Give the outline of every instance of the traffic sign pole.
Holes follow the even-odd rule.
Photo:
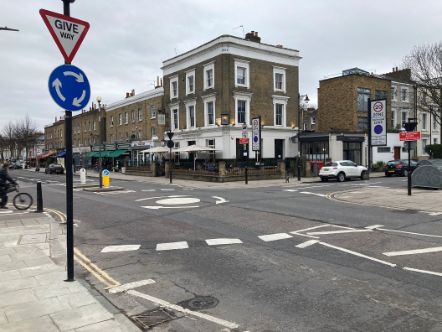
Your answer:
[[[69,282],[74,281],[74,240],[73,217],[73,175],[72,164],[73,166],[72,157],[72,112],[67,110],[65,112],[65,133],[66,163],[66,216],[67,238],[67,281]],[[71,0],[63,0],[64,15],[70,16],[70,4]],[[65,64],[69,64],[71,63],[65,60]]]

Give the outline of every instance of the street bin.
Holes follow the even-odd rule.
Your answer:
[[[86,179],[87,175],[86,170],[85,168],[81,168],[80,171],[80,183],[82,184],[86,184]]]

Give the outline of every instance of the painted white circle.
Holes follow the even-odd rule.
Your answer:
[[[200,199],[196,198],[182,197],[180,198],[169,198],[156,201],[156,204],[163,205],[182,205],[196,203],[200,202]]]

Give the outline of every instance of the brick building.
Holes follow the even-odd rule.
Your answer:
[[[218,150],[215,158],[222,159],[248,160],[256,157],[250,144],[240,144],[239,139],[244,135],[242,126],[246,126],[247,137],[251,138],[251,119],[260,116],[261,120],[262,157],[278,159],[293,157],[298,148],[289,140],[294,134],[293,128],[297,127],[299,63],[300,57],[297,50],[262,43],[258,33],[252,31],[243,39],[228,35],[223,35],[196,48],[163,62],[164,92],[164,101],[169,119],[168,124],[175,134],[174,139],[176,146],[181,147],[194,144],[213,147]]]

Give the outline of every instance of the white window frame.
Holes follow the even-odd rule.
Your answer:
[[[249,88],[250,86],[250,68],[249,61],[235,59],[234,66],[235,69],[234,82],[235,87],[242,87]],[[245,68],[246,71],[245,76],[245,82],[244,84],[238,83],[237,79],[238,77],[238,67],[242,67]]]
[[[422,113],[422,130],[427,130],[427,125],[428,117],[427,113]]]
[[[124,124],[128,124],[128,121],[129,117],[128,112],[125,112],[124,120]]]
[[[143,113],[141,108],[140,108],[137,110],[138,114],[138,120],[139,122],[143,121]]]
[[[211,63],[204,65],[203,74],[203,83],[204,81],[203,88],[205,90],[215,88],[215,66],[214,62],[211,62]],[[212,78],[212,83],[209,87],[207,80],[207,71],[210,71],[208,70],[212,70],[213,75]]]
[[[196,85],[195,78],[195,70],[191,70],[193,71],[186,72],[186,95],[192,94],[195,93],[195,83]],[[189,78],[192,77],[193,77],[193,89],[190,89],[189,84]]]
[[[113,127],[114,125],[114,118],[115,117],[111,116],[111,122],[110,126]],[[79,131],[80,128],[77,128],[79,133],[80,129]]]
[[[170,98],[171,100],[179,97],[179,89],[178,76],[175,76],[170,78]],[[173,94],[173,83],[176,82],[176,94],[177,95]]]
[[[196,128],[196,101],[194,100],[185,103],[186,111],[186,129],[190,130]],[[194,113],[194,125],[192,126],[191,127],[190,116],[190,107],[193,107]]]
[[[401,88],[401,93],[400,100],[403,102],[408,102],[409,100],[408,92],[408,88],[402,87]],[[403,99],[403,91],[405,91],[405,99]]]
[[[179,121],[179,106],[177,105],[170,108],[170,118],[171,124],[170,122],[170,127],[172,131],[178,130],[180,126]],[[177,127],[175,127],[174,120],[174,111],[176,111],[177,115]]]
[[[120,113],[119,116],[119,126],[123,125],[123,113]]]
[[[398,87],[396,86],[392,86],[392,92],[391,90],[392,95],[392,99],[393,101],[397,101]]]
[[[274,127],[286,127],[287,125],[287,104],[289,97],[275,96],[273,96],[273,123]],[[280,104],[283,105],[282,110],[283,114],[282,115],[282,124],[280,125],[276,125],[276,104]]]
[[[246,125],[250,127],[251,122],[250,121],[250,112],[251,94],[239,93],[235,93],[233,97],[234,97],[235,107],[235,126],[240,127],[242,127],[243,123],[239,123],[238,120],[238,111],[237,113],[238,107],[238,100],[241,100],[246,101],[246,108],[245,113]]]
[[[204,108],[204,126],[207,127],[212,127],[216,126],[216,98],[215,96],[211,96],[209,97],[205,97],[203,98]],[[207,105],[211,102],[213,102],[213,124],[209,124],[208,121],[208,109]]]
[[[273,83],[274,91],[277,92],[281,92],[286,93],[286,69],[282,67],[275,67],[274,65],[273,70]],[[276,83],[276,74],[282,74],[283,76],[282,85],[282,89],[277,88]]]

